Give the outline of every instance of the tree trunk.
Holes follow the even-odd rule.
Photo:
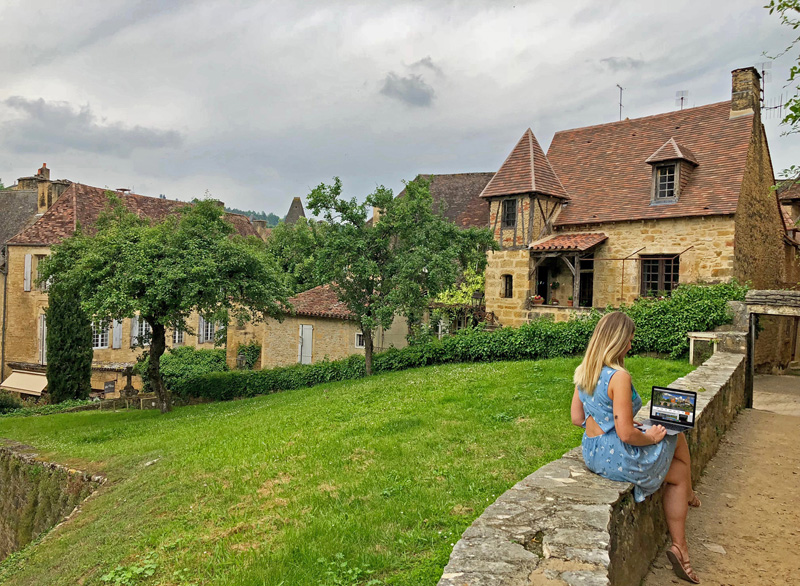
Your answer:
[[[364,337],[365,353],[365,363],[366,375],[369,376],[372,374],[372,366],[373,344],[373,332],[368,328],[363,328],[362,331]]]
[[[165,326],[161,324],[157,324],[147,320],[152,329],[149,354],[149,363],[147,374],[150,385],[156,394],[161,412],[164,413],[171,411],[171,403],[169,394],[163,383],[160,372],[160,358],[164,353],[166,348],[165,339]]]

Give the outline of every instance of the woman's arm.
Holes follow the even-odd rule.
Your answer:
[[[628,372],[620,370],[613,374],[609,384],[608,394],[612,398],[615,429],[619,438],[624,442],[634,446],[641,446],[652,445],[662,440],[666,434],[666,430],[663,426],[657,425],[650,428],[644,433],[635,428],[632,413],[632,393],[631,378]]]
[[[580,399],[578,389],[576,385],[571,404],[571,420],[574,425],[583,427],[586,419],[582,402]]]

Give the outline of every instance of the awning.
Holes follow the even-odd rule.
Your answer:
[[[40,396],[47,385],[47,381],[46,374],[37,372],[19,371],[12,371],[12,374],[0,385],[0,389],[12,392],[31,395]]]
[[[537,252],[559,251],[570,252],[584,252],[605,241],[608,237],[603,233],[565,233],[548,237],[535,242],[530,245],[530,250]]]

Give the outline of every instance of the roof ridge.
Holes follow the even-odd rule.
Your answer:
[[[529,150],[530,157],[531,175],[531,191],[536,191],[535,168],[533,141],[535,137],[534,138],[532,130],[529,126],[526,132],[528,136]]]
[[[567,133],[601,127],[606,127],[656,118],[665,117],[678,114],[682,112],[689,112],[706,108],[718,107],[723,104],[730,105],[729,100],[689,108],[645,116],[634,118],[626,118],[625,120],[615,121],[598,124],[584,126],[561,130],[555,132],[554,136]],[[738,117],[743,118],[754,114],[745,114]]]
[[[509,153],[497,171],[481,192],[479,197],[483,197],[485,192],[486,192],[498,176],[499,170],[502,170],[505,165],[515,152],[517,147],[522,141],[525,137],[524,133],[523,135],[518,141],[513,149]]]

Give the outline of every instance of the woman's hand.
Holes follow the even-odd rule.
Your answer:
[[[645,431],[644,435],[651,439],[653,444],[656,444],[663,440],[666,435],[666,428],[660,425],[654,425]]]

